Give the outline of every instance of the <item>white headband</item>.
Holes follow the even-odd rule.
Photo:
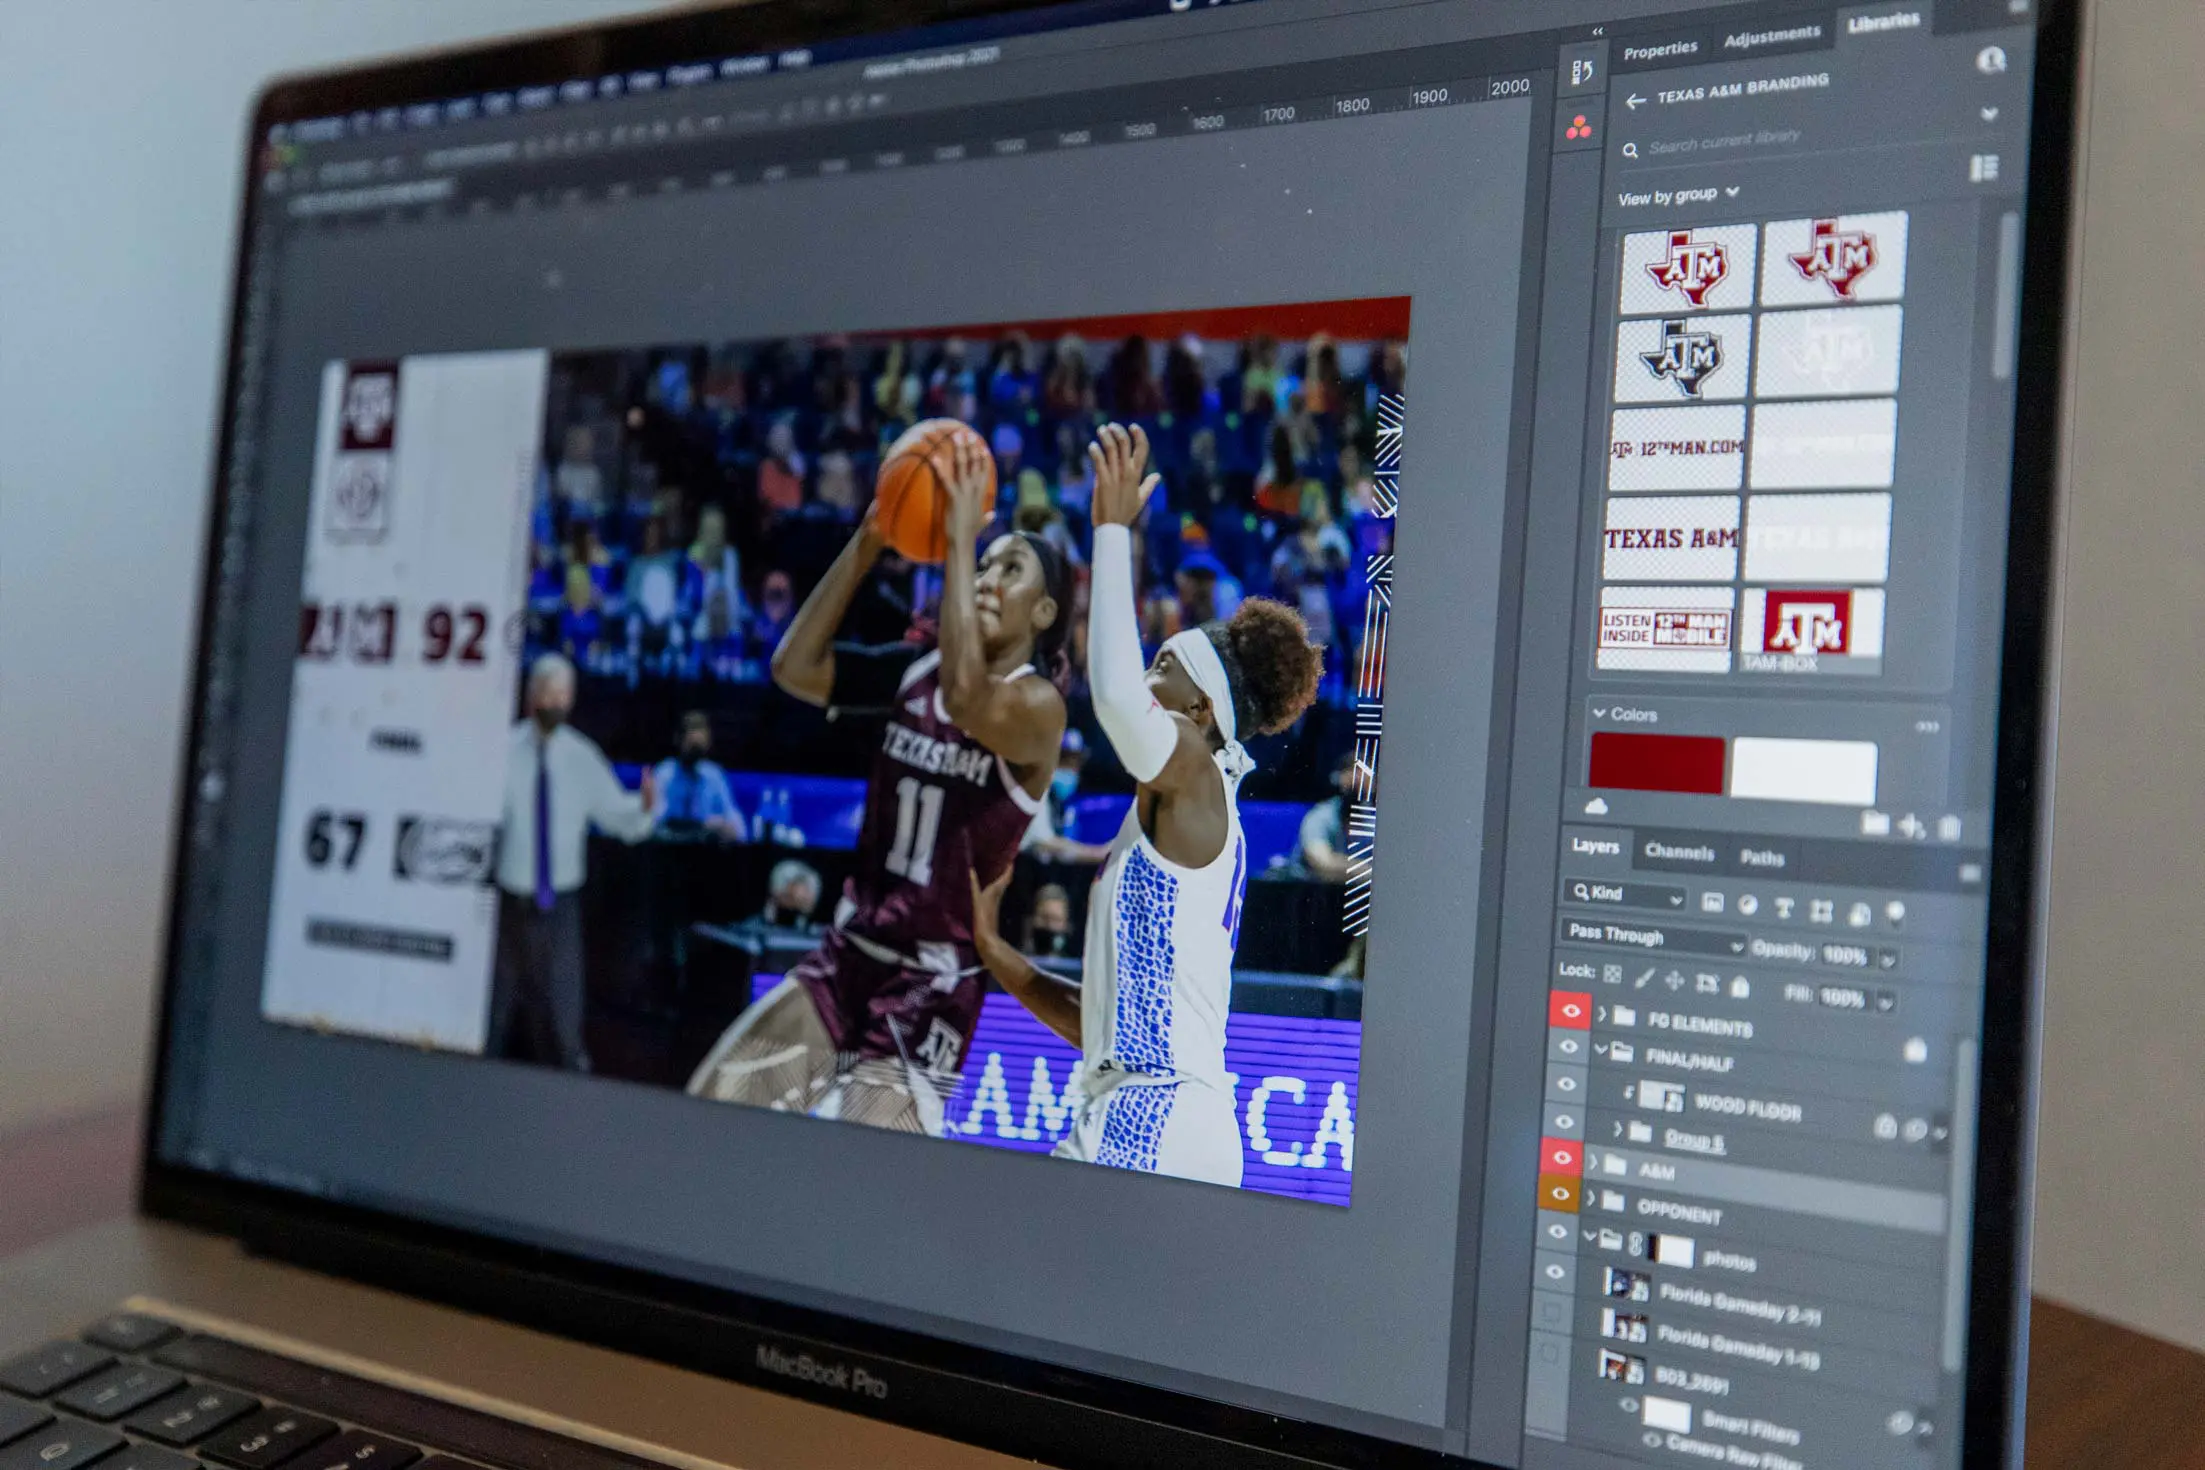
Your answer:
[[[1228,746],[1237,741],[1237,717],[1233,692],[1221,658],[1208,635],[1198,628],[1184,631],[1174,636],[1163,645],[1163,651],[1173,652],[1196,686],[1210,700],[1222,738]]]

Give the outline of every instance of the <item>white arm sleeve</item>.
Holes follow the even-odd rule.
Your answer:
[[[1164,770],[1178,743],[1178,730],[1171,716],[1156,702],[1146,683],[1133,590],[1131,535],[1127,526],[1106,525],[1096,527],[1088,656],[1090,684],[1096,715],[1127,773],[1140,783],[1150,783]]]

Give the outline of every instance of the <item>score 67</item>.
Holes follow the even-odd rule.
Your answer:
[[[397,657],[399,607],[395,601],[353,603],[304,603],[301,611],[298,658],[317,663],[347,662],[369,666],[390,665]],[[447,664],[478,665],[485,662],[490,620],[488,609],[478,604],[428,606],[421,618],[421,662],[431,665]]]

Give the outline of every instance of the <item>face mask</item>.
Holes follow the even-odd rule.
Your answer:
[[[1060,767],[1052,776],[1050,786],[1051,794],[1060,802],[1068,802],[1078,790],[1081,775],[1075,770]]]

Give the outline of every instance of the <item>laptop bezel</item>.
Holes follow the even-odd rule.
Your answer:
[[[866,1322],[245,1181],[164,1159],[160,1147],[182,930],[192,782],[204,734],[205,672],[228,484],[245,280],[257,201],[252,164],[273,124],[422,100],[1051,8],[1034,0],[762,0],[755,4],[604,22],[275,79],[256,98],[247,133],[211,503],[202,555],[194,672],[177,792],[170,888],[137,1203],[144,1214],[237,1237],[262,1252],[423,1297],[1008,1452],[1069,1464],[1158,1463],[1198,1456],[1205,1465],[1378,1462],[1463,1467],[1472,1462]],[[2035,76],[1997,748],[1962,1465],[1968,1470],[2020,1464],[2029,1243],[2056,648],[2065,354],[2077,183],[2076,112],[2084,58],[2081,0],[2043,0]],[[911,1386],[881,1402],[805,1387],[762,1372],[737,1348],[759,1339],[806,1345],[896,1374]]]

